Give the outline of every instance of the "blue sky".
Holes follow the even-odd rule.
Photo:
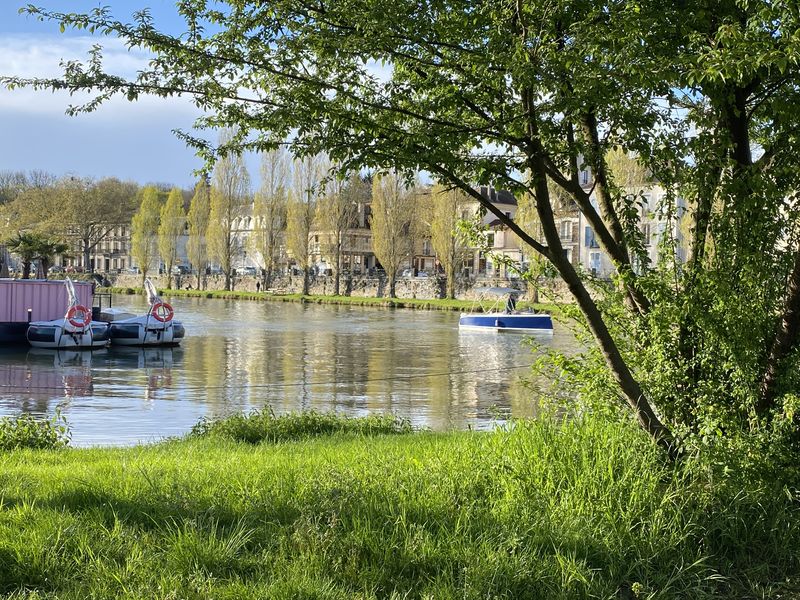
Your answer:
[[[172,129],[189,129],[198,112],[187,100],[144,98],[133,104],[117,97],[93,113],[72,117],[65,115],[67,105],[80,103],[66,94],[54,94],[48,91],[0,89],[0,171],[18,171],[41,170],[56,174],[98,178],[112,176],[141,183],[155,182],[190,187],[194,182],[193,170],[201,166],[200,160],[171,133]],[[41,23],[17,11],[29,2],[22,0],[0,0],[0,74],[25,76],[58,76],[60,60],[82,59],[93,43],[100,43],[106,48],[104,55],[109,69],[120,74],[133,74],[142,63],[145,56],[129,52],[112,38],[90,37],[85,32],[61,34],[57,24],[48,22]],[[175,32],[183,31],[172,0],[121,1],[117,0],[60,2],[55,0],[41,0],[38,5],[51,9],[81,12],[101,5],[110,7],[115,18],[128,21],[133,11],[149,6],[159,28]],[[253,158],[248,163],[253,181],[257,180],[257,161]]]

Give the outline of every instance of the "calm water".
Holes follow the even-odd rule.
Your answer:
[[[440,429],[490,426],[499,418],[532,414],[531,392],[522,383],[533,357],[521,334],[458,333],[458,313],[300,304],[172,298],[177,318],[186,323],[187,337],[179,349],[111,349],[92,352],[68,352],[38,349],[0,350],[0,416],[27,412],[43,416],[59,409],[71,425],[74,445],[120,445],[151,441],[187,432],[200,418],[270,406],[278,413],[303,409],[332,410],[351,415],[389,411],[408,418],[416,425]],[[572,337],[556,324],[555,335],[539,342],[566,350],[574,345]],[[147,305],[143,297],[114,297],[114,305],[143,313]]]

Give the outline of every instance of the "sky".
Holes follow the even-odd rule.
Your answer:
[[[199,111],[187,100],[179,98],[163,99],[144,97],[133,103],[116,97],[92,113],[71,117],[65,114],[67,106],[81,102],[65,93],[24,89],[9,90],[0,88],[0,171],[45,171],[58,176],[67,175],[92,178],[115,177],[140,183],[164,183],[189,188],[195,180],[194,171],[202,166],[202,162],[172,133],[172,129],[190,129]],[[89,48],[97,42],[104,46],[105,63],[110,71],[123,75],[133,75],[146,59],[143,53],[131,53],[114,38],[88,36],[86,32],[61,32],[57,23],[39,21],[18,13],[19,8],[34,0],[0,0],[0,76],[53,77],[60,75],[59,62],[63,60],[84,59]],[[109,6],[116,19],[128,21],[133,11],[146,7],[150,8],[157,28],[176,33],[183,31],[173,0],[104,1],[72,0],[39,0],[36,4],[48,9],[81,12],[100,6]],[[254,156],[247,160],[252,180],[258,181],[258,161]]]

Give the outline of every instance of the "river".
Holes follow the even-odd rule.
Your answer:
[[[530,416],[533,412],[532,392],[525,385],[533,355],[524,335],[458,332],[458,313],[448,312],[272,302],[231,301],[214,299],[171,298],[177,317],[186,325],[187,337],[179,348],[112,348],[91,353],[22,348],[0,350],[0,416],[20,414],[51,415],[58,409],[70,424],[73,445],[127,445],[153,441],[186,433],[199,419],[270,406],[277,413],[312,409],[354,415],[388,411],[411,420],[415,426],[440,430],[471,427],[483,430],[510,416]],[[574,337],[556,322],[553,337],[536,338],[540,344],[563,350],[575,348]],[[143,313],[147,304],[143,297],[114,296],[114,305]]]

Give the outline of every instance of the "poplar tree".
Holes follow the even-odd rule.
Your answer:
[[[358,213],[358,204],[361,199],[362,183],[358,174],[352,173],[348,179],[338,178],[333,178],[326,187],[325,194],[320,200],[318,210],[318,220],[321,237],[320,251],[332,267],[334,279],[334,295],[340,295],[340,284],[345,236],[348,230],[354,226]]]
[[[286,235],[288,247],[298,268],[302,269],[303,275],[302,293],[306,296],[309,292],[310,258],[310,237],[316,211],[316,201],[321,185],[324,174],[324,158],[318,155],[305,157],[294,161],[293,176],[293,184],[289,198]]]
[[[261,186],[255,196],[253,215],[253,231],[250,239],[252,248],[260,259],[262,268],[262,285],[264,289],[269,287],[276,267],[281,257],[287,222],[288,181],[290,169],[289,155],[284,148],[279,148],[262,154],[261,173]]]
[[[178,241],[184,230],[186,219],[183,206],[183,195],[181,189],[173,188],[169,194],[167,200],[160,213],[160,223],[158,229],[158,248],[161,258],[165,265],[167,276],[167,288],[172,288],[173,275],[172,270],[177,258]]]
[[[470,250],[465,240],[458,230],[458,226],[465,208],[473,203],[472,199],[458,189],[448,189],[441,185],[435,185],[432,193],[431,243],[446,276],[446,298],[455,299],[456,271]]]
[[[142,287],[149,273],[154,262],[158,256],[157,239],[161,210],[161,205],[158,190],[152,186],[148,186],[143,189],[139,209],[133,217],[131,225],[131,256],[138,266],[141,274]]]
[[[209,185],[205,179],[196,184],[194,194],[191,201],[187,218],[189,227],[189,236],[187,242],[187,256],[197,274],[197,289],[205,289],[205,273],[208,261],[207,233],[209,224],[210,202]]]
[[[234,258],[244,246],[237,230],[251,205],[249,194],[250,183],[249,176],[241,154],[229,154],[219,160],[214,167],[213,180],[210,196],[210,220],[208,232],[208,239],[210,254],[219,264],[225,276],[225,290],[231,290],[232,280],[234,273]],[[236,135],[235,131],[227,130],[222,132],[220,139],[222,144],[228,143]]]
[[[389,289],[389,297],[396,298],[396,279],[398,270],[403,263],[408,260],[413,249],[413,226],[415,215],[415,191],[408,188],[396,173],[389,172],[382,174],[376,174],[373,179],[371,211],[371,223],[373,251],[385,272]]]

